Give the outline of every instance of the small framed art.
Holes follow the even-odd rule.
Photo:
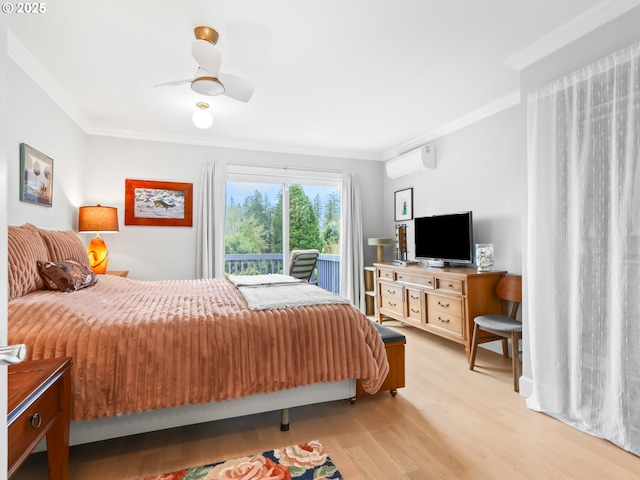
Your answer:
[[[408,188],[403,190],[397,191],[394,194],[394,203],[395,215],[394,217],[395,221],[402,221],[409,220],[413,219],[413,188]]]
[[[53,175],[53,159],[24,143],[20,143],[20,200],[26,202],[51,207],[52,203]]]
[[[193,183],[188,183],[125,179],[125,225],[164,226],[192,226],[193,198]]]

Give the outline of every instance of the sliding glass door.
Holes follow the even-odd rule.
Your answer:
[[[225,267],[225,274],[250,275],[288,272],[288,261],[291,251],[302,249],[318,249],[321,254],[314,277],[320,286],[337,292],[339,288],[340,216],[340,186],[337,181],[329,182],[311,178],[304,182],[297,176],[289,179],[278,178],[271,181],[259,181],[252,175],[231,175],[226,184]]]

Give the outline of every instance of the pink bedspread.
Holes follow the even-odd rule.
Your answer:
[[[364,389],[372,394],[378,390],[387,375],[388,365],[383,342],[372,323],[352,305],[322,305],[275,310],[251,311],[236,287],[224,279],[148,282],[104,275],[95,286],[72,293],[37,291],[10,301],[8,307],[9,324],[8,339],[10,344],[26,343],[30,359],[66,356],[73,357],[73,420],[80,420],[182,405],[226,400],[258,393],[271,392],[315,383],[360,378]]]

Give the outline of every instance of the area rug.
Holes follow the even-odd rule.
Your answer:
[[[305,443],[272,450],[259,454],[246,456],[211,464],[186,469],[170,473],[147,477],[143,480],[208,480],[221,479],[254,480],[316,480],[343,479],[341,474],[324,451],[323,447],[319,441],[315,440]]]

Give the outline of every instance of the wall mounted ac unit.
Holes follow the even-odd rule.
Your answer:
[[[436,168],[435,150],[435,146],[425,145],[410,151],[386,162],[386,173],[389,178],[394,179],[425,171]]]

